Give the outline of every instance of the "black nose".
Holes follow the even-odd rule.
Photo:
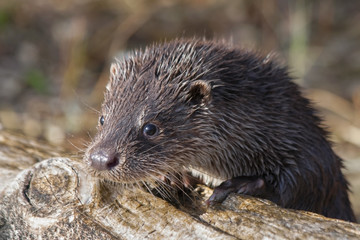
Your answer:
[[[107,170],[109,170],[119,164],[119,154],[115,152],[110,152],[103,149],[99,149],[101,150],[97,150],[90,154],[91,166],[96,169],[100,171]]]

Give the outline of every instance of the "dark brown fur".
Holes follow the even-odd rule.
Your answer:
[[[85,159],[93,168],[93,173],[98,177],[116,182],[136,182],[156,179],[160,176],[174,175],[183,171],[191,170],[204,179],[205,183],[216,186],[221,182],[238,177],[252,177],[263,179],[267,188],[266,194],[254,194],[273,201],[283,207],[306,210],[322,214],[326,216],[351,221],[355,221],[348,197],[348,184],[341,171],[342,161],[333,151],[327,139],[327,132],[320,126],[321,122],[307,99],[302,96],[297,85],[292,82],[286,69],[281,67],[269,57],[263,57],[248,51],[236,49],[221,43],[195,40],[178,40],[167,44],[153,46],[113,64],[101,113],[104,118],[103,126],[99,125],[99,130],[93,142],[86,152]],[[150,137],[144,135],[144,126],[149,122],[158,127],[157,135]]]

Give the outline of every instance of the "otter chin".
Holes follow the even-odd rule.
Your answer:
[[[151,181],[169,176],[181,180],[178,176],[186,172],[190,172],[206,184],[216,188],[207,203],[212,204],[223,201],[231,192],[246,194],[270,200],[285,208],[299,209],[318,213],[326,216],[356,222],[348,196],[348,184],[342,172],[343,165],[342,160],[333,151],[320,119],[308,99],[302,96],[300,89],[292,80],[286,67],[280,65],[270,56],[264,56],[248,50],[236,48],[223,42],[192,39],[179,39],[171,42],[151,46],[142,51],[136,51],[112,64],[110,71],[110,80],[106,87],[106,91],[99,118],[98,131],[83,157],[92,174],[100,178],[115,182],[124,183],[144,181]]]

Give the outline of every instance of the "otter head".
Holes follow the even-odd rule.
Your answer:
[[[142,53],[135,53],[131,56],[112,64],[110,71],[110,80],[106,88],[105,97],[99,117],[98,131],[87,151],[84,158],[93,174],[100,178],[116,182],[133,182],[145,180],[154,180],[158,177],[181,172],[182,170],[192,166],[199,157],[207,158],[208,153],[206,149],[213,147],[211,142],[204,149],[204,138],[209,130],[204,129],[203,125],[209,125],[207,118],[212,100],[211,90],[213,85],[212,78],[209,74],[213,67],[211,64],[219,55],[202,56],[201,46],[188,43],[173,45],[169,44],[162,47],[154,47],[146,50]]]

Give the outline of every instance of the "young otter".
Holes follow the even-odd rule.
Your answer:
[[[115,63],[111,66],[111,74],[102,108],[98,132],[84,157],[94,175],[115,182],[134,182],[150,180],[172,176],[188,171],[199,177],[207,184],[216,187],[208,203],[222,202],[230,192],[247,194],[268,199],[286,208],[300,209],[319,213],[329,217],[352,221],[356,221],[348,198],[348,184],[341,171],[342,161],[333,151],[326,138],[327,132],[320,126],[321,122],[307,99],[302,96],[297,85],[292,82],[285,67],[281,67],[269,57],[263,57],[248,51],[233,48],[222,43],[194,40],[178,40],[161,45],[155,45]]]

